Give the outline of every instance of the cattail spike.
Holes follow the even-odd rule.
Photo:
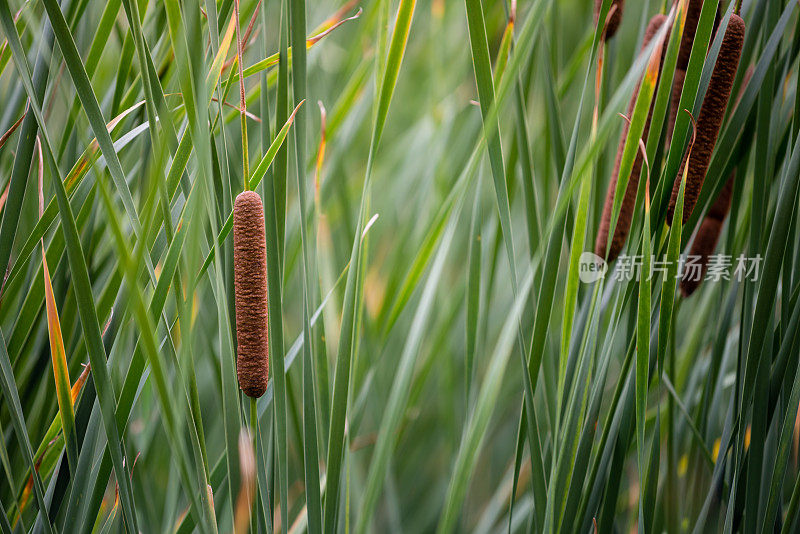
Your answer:
[[[266,390],[268,379],[269,351],[268,316],[265,229],[262,202],[258,194],[252,191],[244,191],[235,198],[233,227],[234,235],[234,275],[237,341],[237,373],[239,385],[245,394],[254,398],[262,396]]]
[[[605,22],[606,25],[604,29],[604,40],[607,41],[613,37],[617,31],[621,23],[625,0],[613,0],[609,12],[610,17]],[[596,26],[599,22],[600,12],[604,0],[594,0],[594,21]]]
[[[595,244],[595,254],[605,258],[609,262],[613,261],[622,250],[630,230],[643,160],[641,153],[637,152],[622,202],[610,249],[607,254],[609,234],[613,212],[614,197],[618,181],[622,157],[630,126],[629,121],[625,121],[617,151],[614,169],[608,188],[602,217]],[[660,14],[653,17],[647,27],[643,41],[642,50],[646,48],[666,20],[665,16]],[[632,117],[639,91],[638,85],[630,101],[627,115]],[[648,137],[650,122],[650,116],[648,116],[643,133],[644,138]]]
[[[699,257],[700,272],[686,272],[681,281],[680,288],[683,296],[688,297],[695,292],[700,285],[707,271],[709,258],[716,248],[721,232],[723,223],[730,210],[734,185],[736,180],[736,172],[735,168],[714,202],[709,209],[695,237],[690,252],[690,256]],[[737,107],[754,73],[754,67],[752,64],[745,73],[736,101]]]
[[[683,214],[683,224],[687,222],[697,202],[711,160],[729,101],[740,59],[745,35],[745,22],[737,15],[732,14],[697,122],[695,146],[689,155]],[[680,175],[675,179],[667,215],[667,223],[671,225],[680,185]],[[683,164],[687,162],[685,155]]]

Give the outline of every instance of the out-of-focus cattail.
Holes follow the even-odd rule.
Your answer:
[[[233,227],[234,235],[234,275],[237,342],[237,372],[239,385],[245,394],[254,398],[262,396],[266,390],[268,379],[269,347],[265,228],[262,202],[258,194],[252,191],[244,191],[235,198]]]
[[[697,202],[718,137],[729,101],[734,81],[739,64],[745,33],[745,23],[738,15],[732,14],[729,23],[699,116],[696,127],[696,139],[688,164],[683,213],[683,223],[687,222]],[[671,225],[681,181],[681,172],[675,179],[667,215],[667,223]],[[685,155],[680,170],[687,163]]]
[[[621,22],[622,18],[625,0],[613,0],[609,11],[610,17],[607,21],[605,31],[605,39],[606,41],[612,38],[617,31]],[[594,5],[594,21],[596,26],[600,22],[599,18],[603,0],[595,0]]]
[[[595,245],[595,254],[605,258],[609,262],[613,261],[621,251],[627,238],[631,225],[643,160],[642,154],[638,150],[623,198],[619,215],[610,248],[607,258],[608,237],[613,211],[614,197],[617,185],[623,153],[630,126],[626,120],[624,125],[616,156],[615,165],[608,188],[601,221]],[[664,15],[659,14],[654,16],[648,24],[643,41],[642,50],[646,48],[663,24],[666,19]],[[628,107],[628,116],[632,115],[634,110],[639,90],[637,85]],[[643,139],[648,136],[651,116],[649,114],[643,132]],[[651,104],[650,113],[653,113]]]
[[[694,260],[686,265],[680,284],[681,293],[685,297],[689,297],[701,284],[706,274],[708,267],[709,257],[714,253],[720,236],[724,221],[730,209],[733,189],[736,178],[735,170],[731,175],[701,224],[694,239],[689,255]]]

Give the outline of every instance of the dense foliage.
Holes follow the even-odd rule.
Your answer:
[[[798,203],[800,184],[800,4],[795,0],[500,0],[322,0],[0,0],[0,263],[5,272],[0,298],[0,532],[259,532],[798,532],[800,498],[798,408],[800,401],[800,261]],[[243,395],[237,376],[237,319],[234,267],[234,199],[245,189],[257,192],[264,207],[270,382],[258,400]],[[268,332],[250,324],[249,358],[260,353]],[[264,388],[260,373],[246,390],[257,396]],[[608,236],[617,236],[612,262],[606,262]],[[247,237],[259,248],[260,231]]]

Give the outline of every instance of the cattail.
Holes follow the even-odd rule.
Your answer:
[[[736,172],[734,171],[711,207],[698,230],[692,245],[689,255],[698,260],[693,264],[700,267],[698,272],[697,267],[685,269],[680,284],[681,293],[685,297],[689,297],[701,284],[707,271],[709,258],[715,251],[724,221],[730,209],[733,189],[736,178]]]
[[[709,258],[715,249],[721,232],[723,223],[730,209],[733,189],[736,178],[735,168],[719,195],[708,211],[696,235],[689,255],[699,258],[700,271],[687,272],[683,275],[680,286],[683,297],[689,297],[699,287],[707,271]],[[754,72],[754,65],[751,65],[745,73],[736,101],[737,107],[741,100]]]
[[[612,38],[619,28],[622,19],[624,4],[624,0],[613,0],[610,9],[608,13],[611,15],[607,22],[605,30],[605,39],[606,41]],[[594,21],[596,26],[600,22],[599,19],[603,0],[595,0],[594,5]]]
[[[245,394],[254,398],[262,396],[266,390],[268,379],[269,349],[265,230],[262,200],[254,191],[244,191],[235,198],[233,227],[234,235],[234,276],[236,323],[238,352],[237,359],[237,372],[239,385]]]
[[[684,225],[688,220],[698,199],[718,137],[729,101],[741,54],[745,33],[745,22],[735,13],[730,20],[697,122],[696,129],[696,140],[689,158],[684,200],[683,219]],[[682,170],[675,179],[667,215],[667,223],[671,225],[682,176]],[[679,169],[687,165],[686,155]]]
[[[619,215],[610,249],[607,256],[608,239],[613,209],[614,197],[617,185],[623,153],[630,126],[626,120],[624,125],[616,157],[614,169],[608,188],[602,217],[595,245],[595,253],[609,262],[613,261],[621,251],[627,238],[631,225],[643,160],[642,154],[638,149],[623,198]],[[647,27],[643,41],[642,50],[646,48],[666,20],[666,16],[658,14],[653,17]],[[637,85],[628,107],[628,116],[632,115],[634,110],[639,89]],[[648,114],[643,133],[644,139],[648,136],[651,116]],[[650,113],[653,113],[651,104]]]

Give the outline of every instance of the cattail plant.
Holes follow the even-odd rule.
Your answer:
[[[258,194],[252,191],[245,191],[236,196],[233,214],[234,248],[234,276],[237,343],[237,373],[239,386],[245,394],[253,398],[261,397],[266,390],[268,379],[269,349],[265,227],[262,201]]]
[[[696,125],[696,142],[689,158],[683,212],[683,223],[687,222],[697,202],[719,134],[730,97],[741,55],[745,32],[745,23],[738,15],[733,14],[730,20]],[[667,214],[667,223],[671,224],[680,185],[681,177],[676,176]],[[687,164],[685,155],[680,168]]]
[[[619,28],[622,18],[625,0],[613,0],[609,12],[610,17],[607,20],[604,34],[604,38],[606,41],[612,38]],[[600,12],[603,4],[603,0],[595,0],[594,5],[594,21],[596,26],[599,22]]]
[[[608,249],[608,238],[613,212],[614,198],[620,171],[621,162],[630,126],[625,120],[617,152],[614,169],[607,191],[602,217],[595,245],[595,253],[610,262],[614,260],[622,250],[630,230],[643,160],[642,154],[638,151],[635,159],[622,202],[610,249]],[[658,14],[651,19],[646,29],[643,41],[642,50],[646,48],[663,24],[666,19],[664,15]],[[632,115],[639,90],[637,85],[628,107],[628,116]],[[643,132],[643,139],[648,136],[651,116],[649,114]],[[649,112],[652,112],[653,101]]]
[[[735,170],[729,178],[715,201],[712,205],[697,232],[688,256],[698,258],[697,263],[700,269],[684,270],[680,284],[680,289],[683,296],[688,297],[699,287],[707,272],[709,257],[714,253],[720,236],[724,221],[730,209],[733,189],[736,178]]]

